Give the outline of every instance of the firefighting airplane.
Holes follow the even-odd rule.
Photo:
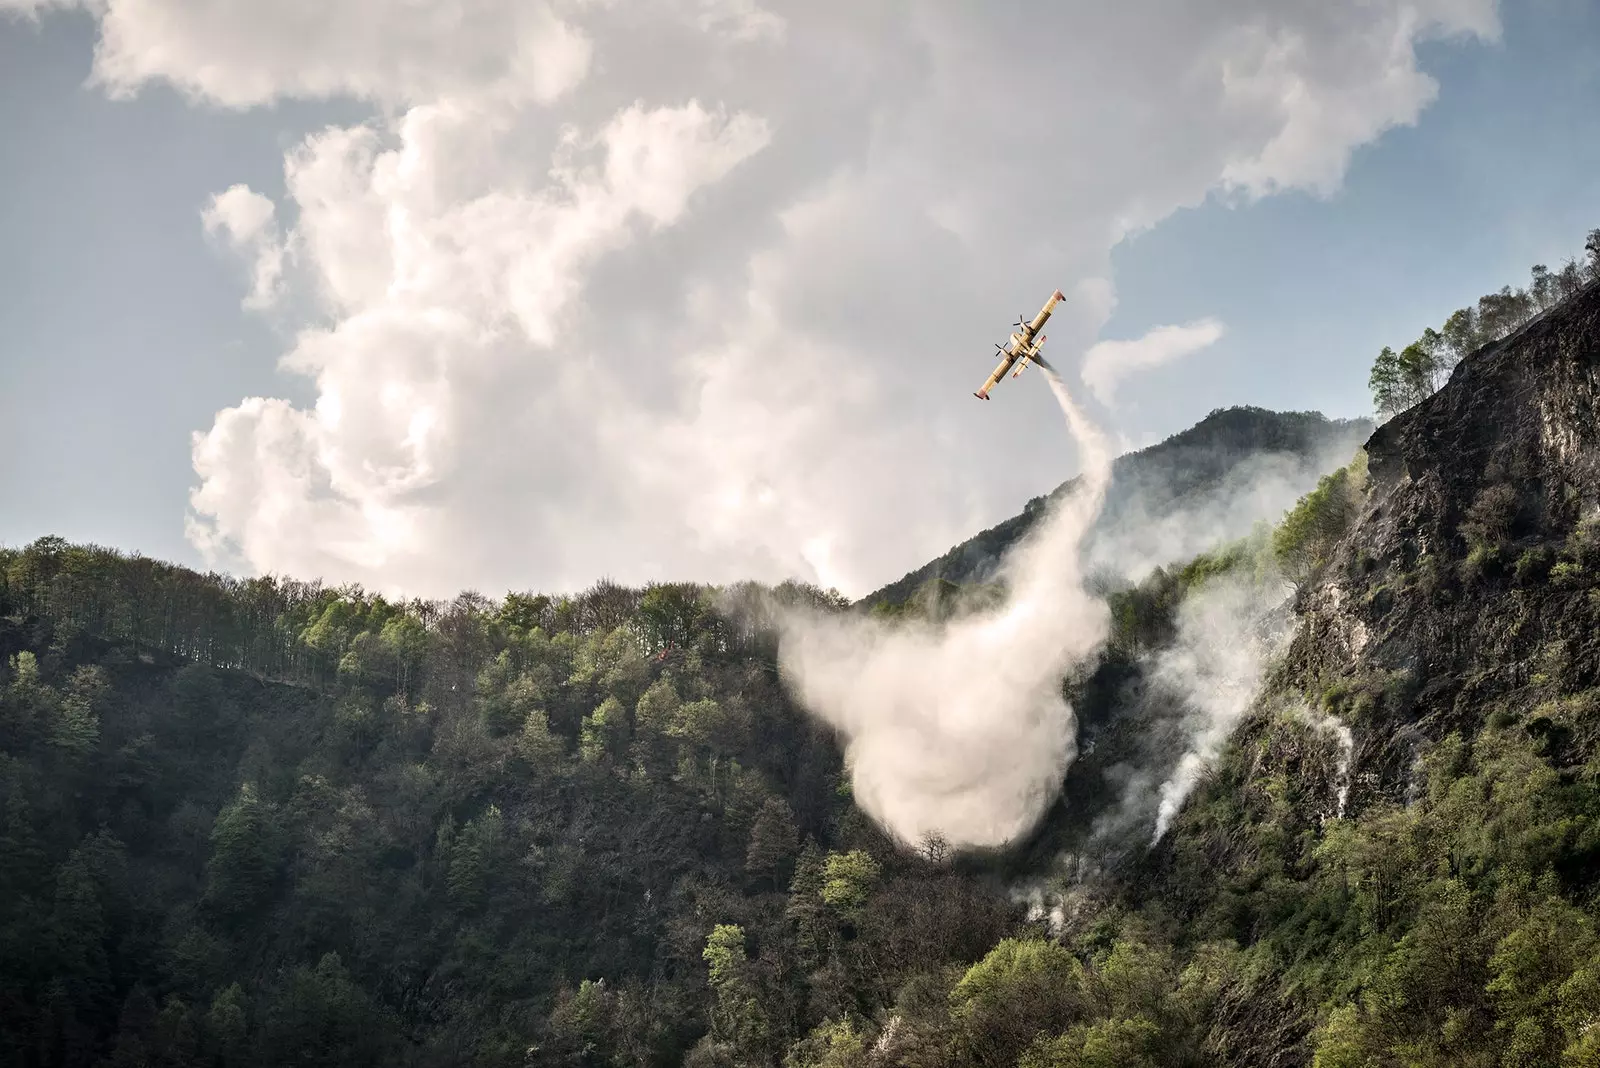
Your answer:
[[[1020,332],[1013,332],[1007,345],[996,343],[996,348],[1002,359],[995,371],[974,396],[987,401],[989,392],[1014,364],[1018,364],[1012,375],[1013,379],[1020,375],[1030,361],[1045,366],[1049,366],[1039,354],[1047,337],[1040,335],[1035,337],[1048,319],[1056,304],[1065,298],[1058,289],[1052,295],[1043,308],[1031,322],[1026,322],[1019,318],[1016,325],[1020,328]]]

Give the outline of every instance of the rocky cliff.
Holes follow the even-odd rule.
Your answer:
[[[1375,726],[1358,758],[1364,788],[1394,789],[1408,772],[1411,745],[1458,729],[1473,730],[1489,716],[1532,716],[1552,696],[1582,692],[1600,681],[1600,602],[1594,586],[1600,563],[1600,285],[1591,285],[1579,296],[1463,361],[1441,391],[1377,429],[1366,444],[1369,485],[1357,518],[1323,573],[1301,598],[1302,627],[1289,658],[1287,678],[1310,689],[1335,690],[1333,703]]]

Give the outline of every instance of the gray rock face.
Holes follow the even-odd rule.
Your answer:
[[[1492,714],[1521,715],[1533,712],[1542,700],[1594,686],[1600,673],[1600,435],[1600,285],[1592,284],[1574,298],[1464,360],[1440,391],[1377,429],[1366,442],[1370,480],[1364,506],[1323,573],[1300,597],[1303,625],[1290,651],[1286,680],[1313,694],[1343,688],[1346,696],[1332,698],[1365,740],[1357,757],[1370,788],[1403,793],[1415,743],[1459,729],[1472,730]]]

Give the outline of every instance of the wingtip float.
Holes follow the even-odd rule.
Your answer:
[[[1019,329],[1011,334],[1008,343],[995,345],[1001,361],[989,378],[973,396],[988,401],[990,390],[1010,371],[1013,378],[1018,377],[1030,362],[1049,367],[1039,353],[1047,337],[1039,333],[1056,305],[1065,298],[1057,289],[1038,314],[1029,322],[1019,318],[1016,325]]]

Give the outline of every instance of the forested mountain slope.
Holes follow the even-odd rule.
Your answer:
[[[1257,519],[1275,519],[1324,474],[1347,461],[1374,427],[1369,420],[1331,420],[1316,412],[1279,412],[1250,407],[1218,409],[1192,427],[1161,442],[1115,459],[1106,505],[1089,537],[1091,562],[1139,574],[1152,567],[1181,562],[1219,541],[1245,536]],[[1078,484],[1074,478],[1050,493],[1030,500],[1021,513],[964,541],[940,557],[861,599],[865,607],[903,603],[930,583],[972,584],[988,581],[1006,550],[1030,529],[1051,501]]]
[[[837,742],[794,707],[776,675],[772,638],[725,614],[712,591],[685,585],[397,605],[354,589],[208,576],[49,538],[0,558],[0,1063],[24,1065],[768,1065],[773,1066],[1600,1065],[1600,650],[1600,289],[1593,287],[1462,361],[1444,388],[1373,433],[1357,461],[1327,477],[1275,528],[1110,592],[1115,628],[1104,654],[1067,684],[1099,744],[1066,774],[1066,795],[1031,842],[1004,857],[946,857],[938,841],[899,851],[853,806]],[[1159,841],[1147,829],[1083,864],[1060,864],[1059,851],[1094,845],[1087,824],[1114,805],[1110,755],[1165,710],[1147,699],[1183,609],[1223,583],[1267,584],[1293,580],[1296,638]],[[821,591],[790,585],[775,594],[850,611]]]
[[[1590,1065],[1600,1063],[1600,899],[1600,406],[1600,286],[1592,284],[1564,305],[1465,359],[1440,391],[1381,427],[1366,444],[1366,471],[1328,479],[1279,532],[1277,546],[1299,564],[1298,632],[1269,689],[1159,848],[1133,861],[1103,893],[1117,904],[1085,911],[1102,925],[1108,911],[1156,923],[1182,955],[1200,961],[1215,939],[1246,948],[1243,985],[1211,1024],[1213,1049],[1228,1064]],[[1330,716],[1352,733],[1352,749],[1340,760],[1317,719]]]

